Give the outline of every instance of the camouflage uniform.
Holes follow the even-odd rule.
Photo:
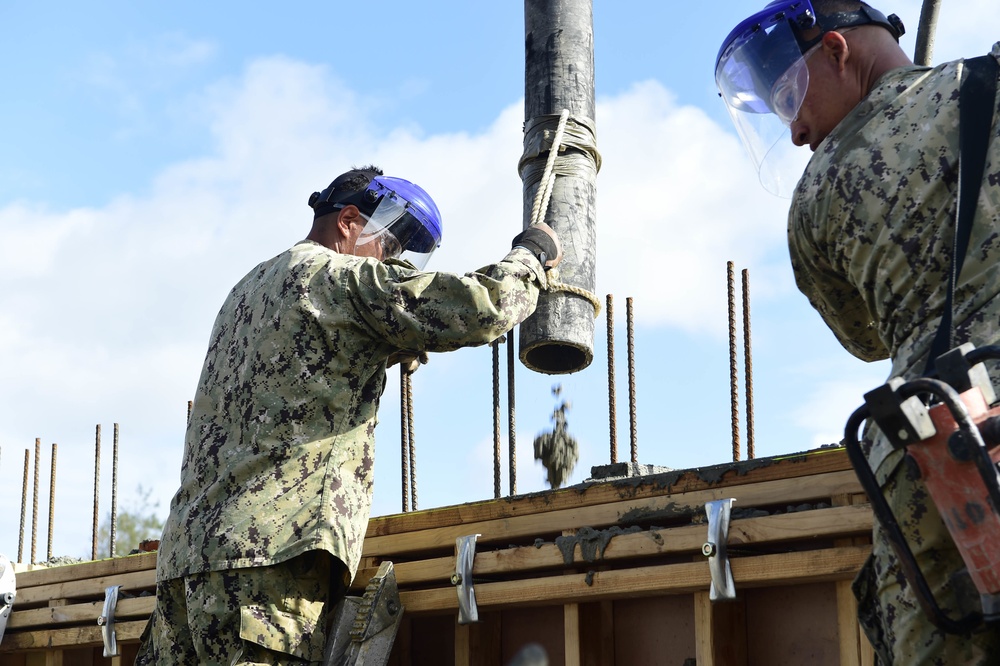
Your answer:
[[[274,566],[316,549],[327,552],[345,564],[350,578],[358,567],[370,510],[378,402],[385,385],[387,358],[399,350],[440,352],[488,343],[515,326],[533,311],[544,275],[538,260],[526,249],[513,249],[504,260],[466,276],[419,272],[396,260],[384,262],[338,253],[312,241],[304,241],[254,269],[233,288],[216,319],[187,430],[180,487],[172,501],[159,552],[157,579],[161,584],[186,577],[192,581],[206,573]],[[230,631],[240,632],[239,617]],[[184,617],[166,622],[188,622]]]
[[[892,358],[892,375],[909,379],[921,375],[945,305],[955,219],[959,145],[957,106],[962,60],[932,68],[906,67],[885,73],[865,98],[818,147],[796,189],[789,217],[789,247],[797,284],[849,352],[866,361]],[[876,526],[872,562],[855,583],[861,598],[862,621],[879,652],[888,663],[955,664],[1000,662],[1000,636],[995,632],[968,637],[943,636],[921,612],[882,533]],[[879,435],[868,446],[868,459],[932,587],[941,593],[939,600],[954,618],[978,603],[978,596],[948,578],[963,564],[933,505],[920,484],[906,475],[901,454]],[[1000,343],[1000,237],[995,226],[1000,218],[1000,143],[994,123],[975,222],[955,300],[956,340],[980,345]],[[1000,42],[991,53],[1000,59]]]

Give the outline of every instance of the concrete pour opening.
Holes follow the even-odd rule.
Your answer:
[[[525,366],[534,371],[546,374],[568,374],[582,370],[589,366],[593,359],[593,354],[592,350],[582,346],[570,344],[563,342],[540,342],[521,350],[520,359]]]

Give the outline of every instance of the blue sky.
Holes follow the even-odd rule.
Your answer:
[[[521,151],[524,69],[522,2],[359,3],[197,3],[143,4],[115,2],[0,5],[0,133],[0,475],[0,553],[16,558],[24,452],[42,438],[37,559],[45,557],[51,443],[59,443],[53,551],[57,555],[89,555],[94,471],[94,425],[102,423],[101,515],[110,507],[112,423],[120,423],[119,508],[134,505],[138,484],[150,489],[164,516],[178,479],[187,401],[194,391],[212,321],[228,289],[252,267],[298,241],[308,230],[307,196],[354,164],[373,162],[428,189],[444,212],[445,240],[428,268],[464,272],[501,257],[521,225],[521,184],[515,167]],[[784,242],[786,203],[761,189],[713,86],[714,59],[722,38],[758,4],[732,1],[711,4],[594,0],[598,146],[604,161],[598,180],[598,296],[615,295],[619,459],[629,455],[624,299],[635,301],[637,426],[640,462],[681,468],[731,460],[726,262],[750,270],[756,445],[759,457],[803,450],[840,440],[844,421],[866,391],[885,379],[886,364],[864,365],[844,352],[794,287]],[[414,377],[419,506],[424,508],[492,498],[491,351],[482,347],[434,357]],[[572,404],[568,427],[581,446],[574,484],[609,459],[604,318],[595,323],[595,361],[585,372],[552,378],[517,368],[518,491],[545,489],[544,470],[532,460],[531,439],[550,426],[554,383]],[[984,0],[956,0],[943,6],[933,61],[986,52],[1000,34],[995,8]],[[400,510],[398,383],[391,373],[379,425],[374,514]],[[879,7],[901,15],[911,30],[902,43],[912,53],[920,2],[909,0]]]

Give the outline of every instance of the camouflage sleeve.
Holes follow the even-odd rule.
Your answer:
[[[441,272],[420,272],[399,264],[365,261],[351,275],[348,290],[361,319],[371,328],[375,336],[398,349],[439,352],[488,343],[510,330],[534,311],[544,274],[538,260],[527,250],[515,249],[499,262],[463,276]]]
[[[879,336],[875,319],[858,290],[832,265],[827,256],[814,241],[813,235],[814,225],[809,222],[810,216],[794,202],[789,214],[788,231],[788,243],[791,262],[797,286],[817,311],[845,349],[859,359],[870,362],[889,358],[889,352]]]

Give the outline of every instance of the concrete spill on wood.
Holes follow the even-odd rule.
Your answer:
[[[582,561],[591,562],[603,559],[606,547],[614,536],[642,531],[640,527],[634,526],[623,529],[618,526],[613,526],[607,529],[599,530],[589,527],[583,527],[577,530],[574,535],[557,537],[554,542],[562,554],[565,564],[572,565],[576,546],[579,545]]]

